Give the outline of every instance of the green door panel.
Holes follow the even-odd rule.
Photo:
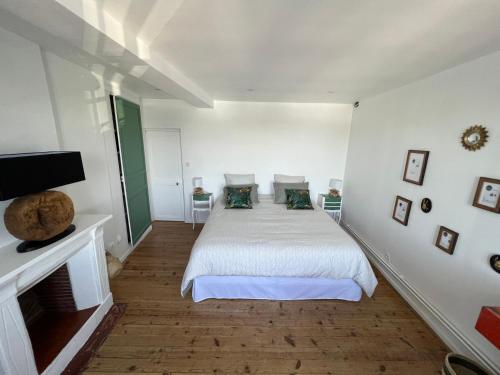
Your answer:
[[[124,180],[124,186],[126,193],[126,199],[132,242],[135,245],[151,223],[151,219],[145,159],[143,136],[139,106],[122,98],[115,97],[115,101],[116,115],[118,127],[118,134],[120,142],[120,150],[123,168],[122,172]]]

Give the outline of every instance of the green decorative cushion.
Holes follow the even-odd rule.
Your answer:
[[[296,189],[300,190],[307,189],[309,188],[308,182],[298,183],[283,183],[275,182],[273,183],[274,189],[274,203],[282,204],[286,204],[287,200],[286,189]]]
[[[251,188],[251,192],[250,195],[252,203],[252,204],[257,203],[259,203],[258,194],[258,189],[259,185],[257,184],[239,184],[237,185],[228,185],[224,187],[224,202],[226,202],[227,198],[227,189],[230,188],[238,188],[247,187]]]
[[[245,187],[227,187],[227,196],[225,202],[225,208],[240,208],[251,209],[252,207],[251,192],[252,188],[250,185]]]
[[[309,189],[285,189],[287,200],[287,209],[314,209],[310,198]]]

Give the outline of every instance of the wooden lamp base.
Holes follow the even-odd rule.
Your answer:
[[[17,246],[17,252],[22,253],[35,250],[51,244],[65,237],[74,231],[75,227],[72,223],[74,216],[74,207],[71,198],[62,192],[54,191],[46,191],[28,195],[15,199],[7,208],[4,215],[5,227],[14,237],[26,241]]]

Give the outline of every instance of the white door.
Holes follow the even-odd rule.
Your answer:
[[[154,220],[184,221],[184,201],[182,171],[182,160],[180,136],[180,131],[177,129],[147,129],[145,133],[151,201],[152,215]]]

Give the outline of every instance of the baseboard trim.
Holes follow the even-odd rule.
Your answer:
[[[141,236],[135,245],[129,247],[126,252],[119,257],[120,262],[123,263],[128,257],[138,246],[144,239],[152,230],[152,225],[150,225]]]
[[[471,341],[437,308],[431,303],[410,283],[406,280],[400,277],[394,268],[381,257],[377,251],[364,240],[348,225],[341,223],[342,227],[361,245],[365,252],[375,266],[406,301],[443,341],[452,351],[473,357],[494,373],[500,374],[500,366],[485,354]]]

